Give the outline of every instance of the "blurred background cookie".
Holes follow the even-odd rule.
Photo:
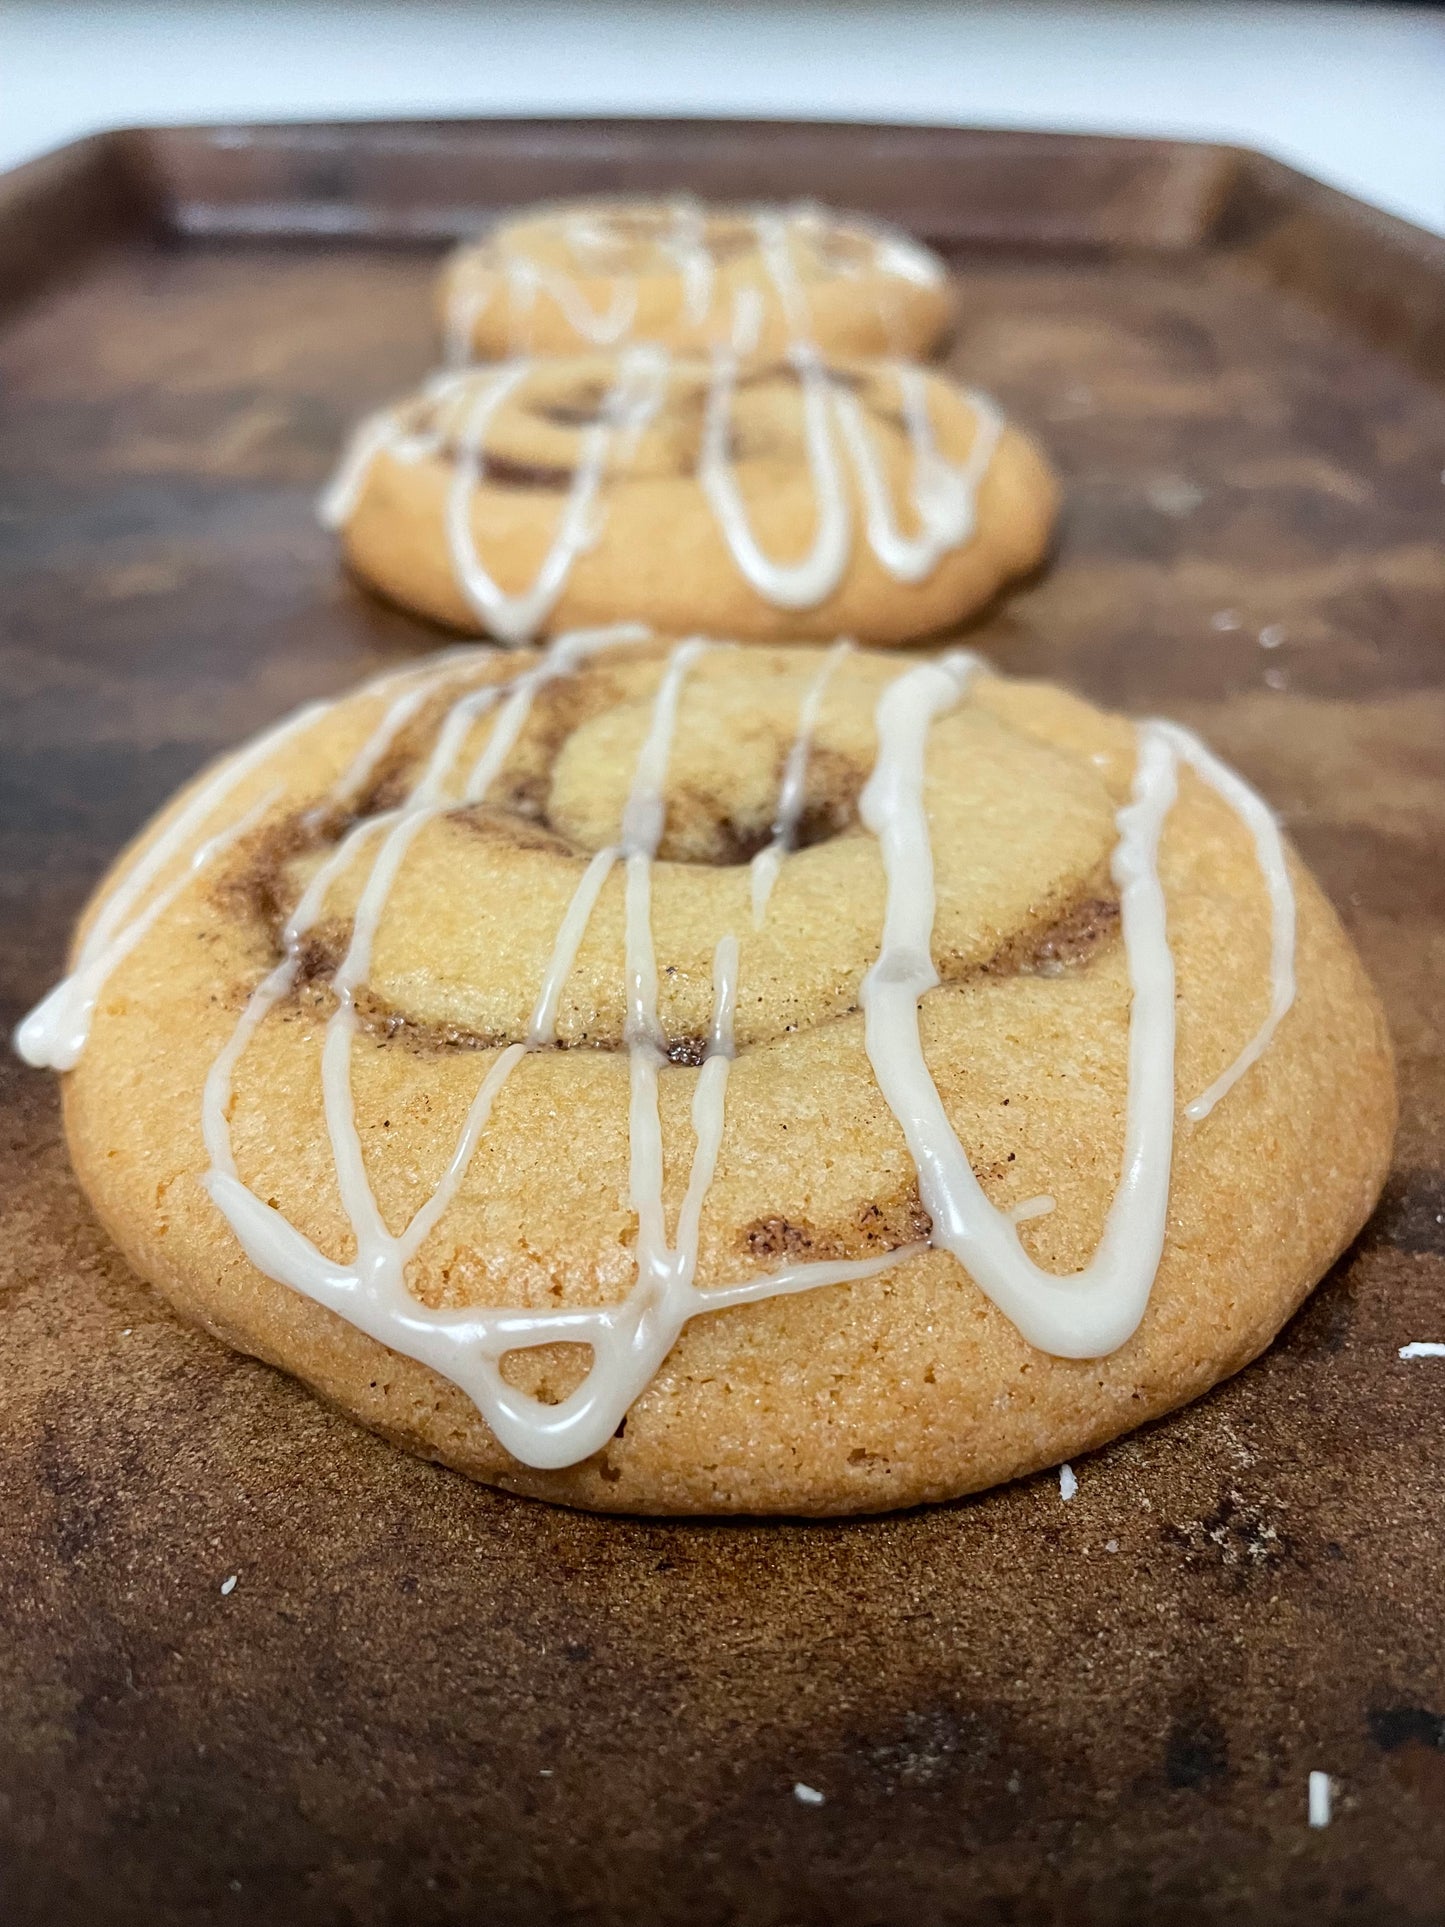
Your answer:
[[[363,424],[322,506],[356,573],[400,605],[453,627],[515,643],[570,627],[633,618],[676,633],[699,629],[746,639],[853,635],[868,642],[899,643],[953,626],[1045,557],[1056,513],[1057,487],[1044,457],[990,402],[939,373],[900,363],[820,358],[798,345],[783,360],[743,365],[730,355],[674,359],[653,348],[551,361],[518,361],[439,376],[413,397]]]
[[[687,352],[726,344],[743,356],[776,354],[799,337],[812,340],[826,353],[928,355],[938,346],[951,318],[946,272],[939,258],[898,229],[858,215],[838,214],[809,204],[764,208],[704,206],[688,197],[665,201],[585,201],[526,210],[500,221],[486,237],[453,253],[441,277],[440,301],[448,355],[455,362],[500,358],[516,352],[565,355],[644,340]]]

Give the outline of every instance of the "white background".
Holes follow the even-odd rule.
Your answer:
[[[1024,4],[1024,0],[782,4],[777,0],[661,0],[458,3],[178,0],[152,5],[0,0],[0,167],[104,126],[148,121],[531,112],[731,113],[893,119],[1191,136],[1253,144],[1439,232],[1445,232],[1445,12],[1414,8],[1291,4]]]

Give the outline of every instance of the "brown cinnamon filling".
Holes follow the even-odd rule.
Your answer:
[[[415,778],[416,744],[399,743],[353,807],[302,810],[248,840],[244,861],[216,887],[229,911],[263,931],[278,956],[283,925],[297,898],[296,864],[330,849],[362,818],[401,803]],[[1073,901],[1005,941],[984,961],[939,955],[936,960],[945,986],[979,976],[1054,975],[1085,967],[1119,934],[1120,908],[1101,874]],[[513,849],[576,857],[588,856],[546,821],[546,777],[536,769],[518,772],[496,801],[457,808],[449,820],[486,841]],[[771,841],[772,825],[717,815],[715,798],[682,794],[670,799],[673,852],[662,859],[731,868],[745,865]],[[845,759],[817,746],[809,773],[818,786],[798,821],[792,847],[807,848],[854,829],[860,776]],[[494,1049],[516,1039],[413,1018],[368,990],[357,998],[358,1013],[366,1030],[419,1051]],[[310,1000],[323,996],[351,941],[349,922],[330,918],[309,932],[298,960],[295,996]],[[539,693],[538,712],[550,735],[564,735],[577,721],[577,695],[564,684]],[[691,1033],[666,1041],[671,1063],[694,1067],[704,1060],[708,1039]],[[621,1037],[587,1036],[557,1048],[621,1049]]]
[[[889,1199],[862,1203],[851,1220],[833,1227],[820,1227],[806,1220],[792,1220],[776,1216],[757,1220],[741,1229],[738,1238],[739,1247],[748,1256],[776,1269],[779,1265],[865,1258],[930,1238],[933,1220],[924,1207],[916,1184]]]
[[[562,398],[549,402],[530,403],[528,412],[538,418],[559,426],[580,428],[594,425],[601,419],[604,398],[601,390],[595,388],[590,391],[580,391],[572,399]]]
[[[575,471],[569,467],[518,460],[486,451],[483,458],[479,480],[483,487],[538,491],[562,491],[571,485]]]
[[[983,963],[949,970],[944,959],[939,960],[944,986],[958,985],[975,976],[1058,975],[1087,966],[1117,936],[1120,916],[1118,902],[1091,895],[1070,906],[1046,926],[1009,941]],[[519,1040],[511,1035],[431,1022],[398,1011],[372,989],[359,992],[355,1004],[363,1027],[373,1035],[398,1041],[417,1052],[496,1049]],[[225,888],[235,908],[264,925],[278,956],[281,929],[292,903],[283,872],[295,850],[278,837],[273,847],[288,854],[256,863]],[[333,920],[310,931],[302,948],[293,995],[301,997],[329,996],[329,982],[344,957],[350,938],[350,925]],[[705,1059],[709,1038],[691,1033],[666,1040],[667,1059],[677,1066],[698,1067]],[[520,847],[558,849],[563,840],[531,824],[512,822],[508,838]],[[557,1039],[552,1049],[624,1049],[620,1035],[585,1035],[575,1040]],[[458,814],[485,835],[502,813],[490,808]]]

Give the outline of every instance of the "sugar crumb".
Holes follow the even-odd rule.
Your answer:
[[[1205,500],[1205,491],[1183,477],[1167,475],[1145,488],[1146,498],[1152,507],[1162,513],[1178,517],[1188,515]]]
[[[1330,1776],[1325,1771],[1310,1771],[1308,1782],[1308,1823],[1311,1828],[1323,1828],[1329,1826],[1332,1816],[1332,1804],[1333,1784]]]

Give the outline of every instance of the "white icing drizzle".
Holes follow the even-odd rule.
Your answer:
[[[799,218],[796,208],[788,216],[765,210],[754,215],[754,227],[763,266],[776,294],[793,344],[812,344],[813,334],[806,289],[798,273],[792,250],[791,227]]]
[[[676,264],[683,286],[683,315],[691,325],[700,327],[706,322],[712,310],[716,280],[716,265],[706,241],[705,216],[699,203],[690,196],[679,196],[672,201],[670,226],[661,240],[662,252]]]
[[[456,276],[449,287],[444,316],[444,359],[448,368],[461,369],[472,363],[476,324],[488,307],[497,284],[489,280],[471,280]]]
[[[338,1313],[367,1334],[446,1375],[473,1399],[504,1446],[525,1463],[555,1469],[601,1450],[693,1315],[878,1274],[923,1247],[915,1245],[868,1260],[798,1265],[731,1285],[700,1289],[695,1282],[701,1214],[721,1146],[738,977],[737,940],[726,935],[716,947],[713,1023],[693,1102],[695,1153],[674,1242],[669,1244],[664,1223],[658,1077],[664,1061],[650,916],[650,870],[664,822],[663,787],[682,684],[706,644],[681,644],[670,656],[623,818],[621,844],[597,853],[583,872],[555,939],[525,1040],[496,1054],[483,1079],[437,1189],[398,1234],[386,1226],[372,1191],[355,1118],[350,1071],[357,1005],[382,913],[406,851],[421,827],[451,807],[446,797],[457,755],[479,714],[496,709],[494,726],[462,789],[464,798],[479,799],[513,747],[537,687],[610,642],[640,639],[634,628],[565,637],[508,687],[489,686],[460,698],[445,719],[423,772],[403,806],[355,825],[313,877],[282,933],[283,958],[258,985],[205,1081],[201,1120],[211,1166],[204,1183],[252,1262],[263,1272]],[[632,1200],[638,1214],[637,1283],[621,1304],[578,1310],[486,1308],[461,1312],[431,1312],[406,1289],[406,1269],[457,1193],[502,1087],[526,1055],[554,1041],[557,1003],[598,895],[619,856],[626,865],[627,1044],[631,1076]],[[263,1020],[294,985],[306,936],[322,913],[330,887],[367,841],[379,842],[354,915],[351,944],[332,982],[337,1000],[322,1045],[323,1104],[339,1192],[357,1244],[350,1264],[331,1259],[241,1181],[229,1137],[234,1071]],[[560,1341],[590,1345],[593,1363],[582,1384],[559,1405],[545,1406],[506,1383],[499,1364],[510,1351]],[[376,732],[398,729],[394,702]],[[368,743],[352,768],[380,754]]]
[[[198,844],[201,829],[245,778],[281,746],[326,715],[328,704],[307,704],[221,766],[120,879],[99,910],[70,971],[18,1025],[12,1039],[17,1053],[30,1065],[62,1071],[74,1068],[87,1042],[95,1006],[110,975],[189,880],[216,859],[250,827],[264,805]],[[182,874],[167,888],[148,898],[153,883],[191,846]]]
[[[292,989],[300,965],[304,941],[322,914],[331,886],[365,842],[386,831],[389,839],[410,824],[407,843],[428,819],[445,812],[444,789],[463,741],[478,716],[501,701],[501,709],[491,735],[465,786],[468,796],[488,766],[495,770],[502,757],[492,755],[498,738],[505,734],[509,748],[525,719],[525,709],[544,682],[573,671],[584,658],[603,649],[647,640],[650,632],[640,625],[616,625],[603,629],[572,632],[560,638],[535,666],[514,678],[508,692],[489,685],[462,696],[448,712],[422,774],[401,808],[363,819],[341,839],[311,879],[282,931],[283,958],[254,991],[231,1038],[211,1068],[203,1101],[203,1131],[214,1168],[235,1178],[228,1125],[231,1081],[237,1063],[266,1013]],[[353,797],[415,710],[459,669],[458,658],[476,661],[479,650],[448,651],[405,676],[417,678],[417,687],[392,703],[333,789],[328,803],[307,814],[316,817]],[[553,1004],[581,933],[565,922],[544,979],[543,1000],[556,979]],[[391,677],[372,687],[380,694],[401,678]],[[378,903],[371,931],[382,910]]]
[[[657,350],[644,347],[628,350],[619,360],[618,376],[603,405],[601,417],[584,431],[577,464],[553,541],[530,588],[516,595],[502,591],[477,554],[472,528],[473,496],[486,471],[483,439],[492,417],[530,372],[529,362],[505,363],[482,384],[461,432],[447,503],[447,531],[457,584],[486,628],[506,642],[521,643],[534,635],[561,595],[576,558],[596,540],[598,530],[594,513],[612,443],[619,432],[638,432],[662,404],[670,366]]]
[[[989,398],[970,390],[968,397],[974,416],[974,435],[967,457],[958,465],[944,458],[935,443],[927,400],[928,377],[921,368],[901,363],[892,365],[913,454],[912,503],[921,528],[916,536],[904,536],[895,521],[887,481],[878,461],[861,406],[854,395],[835,386],[832,398],[863,496],[868,541],[880,562],[898,580],[913,583],[927,578],[944,554],[969,542],[975,530],[978,493],[1002,437],[1004,418]]]
[[[612,347],[622,340],[635,318],[637,303],[636,281],[624,278],[614,284],[607,307],[599,312],[591,308],[574,279],[523,254],[506,255],[503,270],[508,291],[508,307],[513,346],[530,346],[530,335],[520,325],[534,312],[538,296],[543,293],[557,305],[572,331],[582,340],[595,347]]]
[[[414,463],[440,450],[444,439],[436,429],[414,432],[406,426],[406,406],[382,409],[365,418],[353,432],[335,472],[317,500],[317,515],[323,526],[334,529],[342,526],[357,506],[373,463],[384,451],[405,463]],[[430,375],[422,389],[427,400],[442,402],[467,380],[466,370],[444,370]]]
[[[1284,844],[1274,815],[1258,794],[1189,731],[1170,722],[1156,721],[1148,726],[1164,737],[1179,758],[1184,761],[1227,802],[1250,831],[1271,904],[1270,1004],[1266,1017],[1247,1044],[1219,1077],[1185,1107],[1185,1116],[1192,1122],[1202,1121],[1248,1069],[1262,1056],[1295,998],[1296,911]]]
[[[664,830],[667,771],[687,678],[709,645],[696,637],[673,648],[658,685],[615,845],[599,851],[583,869],[557,931],[524,1040],[491,1055],[441,1179],[400,1232],[385,1223],[367,1172],[351,1086],[358,1003],[388,900],[409,847],[431,820],[485,796],[516,744],[538,690],[601,648],[646,638],[635,625],[568,635],[512,679],[463,692],[445,713],[422,771],[402,805],[355,823],[316,871],[283,929],[281,958],[255,988],[205,1080],[201,1123],[211,1165],[203,1182],[257,1268],[454,1381],[477,1405],[504,1446],[525,1464],[560,1468],[602,1449],[694,1315],[874,1275],[925,1249],[913,1244],[869,1260],[807,1264],[707,1289],[696,1285],[701,1220],[721,1149],[739,983],[739,943],[729,932],[716,944],[712,1027],[693,1087],[694,1157],[671,1241],[664,1210],[660,1080],[666,1065],[651,914],[652,872]],[[935,889],[925,792],[930,725],[963,698],[979,662],[962,651],[903,672],[877,702],[878,755],[859,813],[879,842],[888,892],[879,955],[862,984],[866,1047],[882,1093],[903,1129],[937,1245],[951,1253],[1029,1341],[1060,1356],[1093,1357],[1117,1348],[1138,1325],[1163,1251],[1174,1129],[1174,976],[1157,852],[1183,761],[1219,793],[1251,831],[1271,903],[1271,1006],[1265,1024],[1185,1115],[1203,1117],[1266,1048],[1293,995],[1294,903],[1281,838],[1264,803],[1190,734],[1167,722],[1139,725],[1137,765],[1113,860],[1132,995],[1128,1037],[1128,1088],[1121,1179],[1093,1260],[1070,1278],[1042,1271],[1024,1251],[1016,1227],[1055,1208],[1047,1194],[999,1211],[985,1198],[943,1109],[920,1047],[919,1000],[940,982],[931,957]],[[598,898],[619,861],[624,869],[625,1044],[629,1061],[630,1201],[637,1216],[636,1281],[621,1302],[591,1308],[429,1310],[407,1290],[406,1270],[458,1194],[500,1092],[527,1055],[555,1043],[558,1005]],[[266,1016],[295,986],[305,945],[338,878],[359,858],[366,866],[322,1044],[322,1101],[339,1195],[356,1242],[349,1262],[331,1258],[241,1180],[230,1137],[235,1071]],[[68,979],[19,1028],[16,1045],[31,1063],[72,1066],[105,977],[192,879],[259,821],[279,793],[272,790],[219,830],[210,825],[221,804],[270,754],[325,713],[315,705],[260,738],[206,782],[110,893]],[[455,651],[372,687],[392,699],[332,790],[333,807],[355,796],[421,705],[477,653]],[[500,1366],[507,1353],[562,1340],[591,1348],[591,1369],[562,1403],[547,1407],[507,1383]],[[809,744],[828,680],[848,648],[837,644],[807,687],[781,790],[775,845],[788,845],[801,805]],[[458,779],[457,763],[479,718],[492,724],[470,768]]]
[[[366,417],[353,432],[335,472],[317,499],[316,512],[323,526],[334,529],[342,526],[357,506],[373,463],[383,451],[393,448],[401,431],[396,410],[386,409]]]
[[[854,647],[851,641],[842,638],[830,648],[806,688],[800,708],[797,731],[786,760],[770,842],[753,858],[750,871],[751,905],[754,929],[761,928],[774,885],[785,857],[792,852],[806,796],[806,774],[811,746],[826,689],[842,660]]]
[[[95,1009],[109,977],[186,886],[253,828],[281,792],[273,788],[235,823],[199,844],[181,873],[159,892],[107,942],[92,951],[88,943],[75,968],[17,1025],[12,1042],[18,1054],[34,1067],[62,1071],[74,1068],[87,1042]]]
[[[765,313],[765,301],[761,288],[745,287],[736,291],[733,298],[732,317],[727,344],[735,358],[748,358],[756,352],[761,336]]]
[[[444,318],[445,353],[449,366],[460,367],[475,359],[475,327],[500,286],[507,290],[508,347],[512,352],[531,347],[531,322],[540,296],[551,299],[578,340],[599,348],[622,343],[638,319],[639,274],[615,276],[605,307],[592,308],[579,281],[594,274],[597,255],[633,244],[634,238],[610,225],[606,210],[585,208],[563,219],[561,240],[582,269],[578,277],[509,245],[493,268],[464,258],[451,282]],[[790,338],[807,341],[811,333],[807,289],[793,255],[793,235],[804,232],[820,237],[829,225],[822,209],[808,202],[785,210],[760,208],[750,215],[764,272],[777,296]],[[707,238],[707,215],[694,196],[675,196],[653,242],[655,253],[676,271],[682,282],[682,315],[692,327],[703,328],[713,311],[718,268]],[[932,289],[946,278],[941,264],[900,229],[854,217],[848,231],[866,238],[873,249],[873,270],[884,278]],[[763,317],[762,289],[741,289],[734,293],[750,299],[732,315],[734,352],[750,355],[758,345]],[[856,280],[863,269],[843,261],[832,271]],[[741,339],[736,333],[740,312],[747,317]]]
[[[737,567],[755,590],[777,608],[796,609],[817,606],[838,587],[851,555],[851,516],[830,424],[830,384],[815,351],[796,343],[788,352],[801,384],[804,443],[818,505],[816,534],[811,549],[796,563],[778,563],[765,554],[756,540],[728,452],[737,358],[727,350],[717,350],[705,412],[698,478]]]
[[[980,393],[968,391],[975,429],[967,457],[955,464],[937,448],[928,408],[926,371],[904,364],[893,365],[912,453],[912,502],[921,530],[907,537],[897,527],[887,484],[859,400],[832,379],[812,348],[796,341],[787,354],[799,377],[803,415],[803,443],[817,504],[817,527],[812,548],[797,563],[780,564],[765,554],[756,538],[729,457],[733,395],[740,359],[735,351],[715,350],[697,476],[738,569],[762,598],[781,608],[815,607],[837,589],[852,556],[852,517],[831,425],[836,418],[859,482],[868,542],[881,564],[898,580],[913,583],[926,579],[945,554],[968,544],[975,532],[978,496],[1002,437],[1005,422],[994,404]]]
[[[555,1043],[557,1010],[562,990],[575,962],[576,955],[596,903],[619,854],[615,847],[606,847],[593,856],[578,883],[565,913],[542,984],[527,1035],[529,1048],[541,1048]]]
[[[938,259],[901,231],[879,229],[873,231],[875,246],[875,264],[881,272],[923,288],[937,288],[945,282],[945,273]]]
[[[921,1051],[919,1000],[940,983],[930,951],[935,905],[933,867],[924,794],[927,744],[932,720],[957,704],[980,665],[976,657],[959,652],[906,673],[884,691],[877,707],[878,759],[860,802],[860,818],[879,840],[888,888],[882,946],[861,990],[866,1045],[877,1081],[904,1134],[933,1226],[932,1242],[950,1251],[1029,1342],[1059,1357],[1107,1355],[1128,1340],[1143,1314],[1163,1250],[1173,1149],[1174,1113],[1174,971],[1158,864],[1159,837],[1177,792],[1177,763],[1187,757],[1232,802],[1246,788],[1184,732],[1154,722],[1141,725],[1131,801],[1116,813],[1120,836],[1112,861],[1132,992],[1128,1042],[1128,1094],[1122,1176],[1092,1261],[1069,1278],[1044,1271],[1024,1251],[1013,1217],[986,1198],[945,1112]],[[1293,940],[1293,902],[1285,919],[1275,885],[1289,882],[1281,860],[1279,878],[1266,863],[1276,947]],[[1249,1045],[1221,1082],[1224,1090],[1253,1059]],[[1247,819],[1261,839],[1258,812],[1252,806]]]
[[[459,645],[454,648],[438,651],[418,666],[375,681],[369,693],[380,696],[396,685],[403,685],[403,693],[394,699],[334,786],[330,797],[303,814],[302,822],[313,828],[340,802],[348,802],[360,795],[405,726],[444,682],[471,669],[486,652],[475,645]]]

